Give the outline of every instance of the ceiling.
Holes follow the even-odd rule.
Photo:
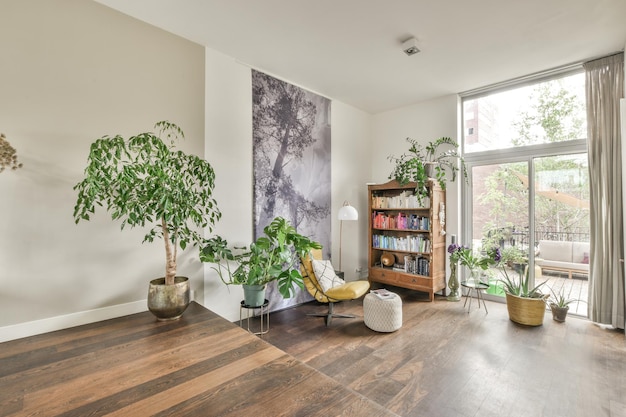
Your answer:
[[[445,95],[462,92],[620,51],[626,43],[626,0],[270,0],[95,0],[126,14],[233,57],[237,61],[320,94],[374,114]],[[408,57],[402,50],[403,40],[416,37],[420,53]]]

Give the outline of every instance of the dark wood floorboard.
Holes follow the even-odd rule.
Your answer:
[[[0,416],[243,416],[327,416],[384,417],[397,415],[310,366],[193,302],[179,321],[159,322],[147,312],[0,344]]]
[[[356,314],[358,319],[334,319],[330,327],[326,328],[322,319],[305,315],[325,311],[328,306],[314,302],[271,314],[270,332],[262,337],[267,341],[337,381],[401,416],[472,417],[538,416],[555,417],[626,417],[626,339],[622,331],[604,329],[586,320],[569,316],[564,324],[555,322],[547,310],[543,326],[533,328],[515,324],[508,319],[505,304],[488,302],[489,315],[484,309],[478,310],[474,299],[471,314],[463,309],[463,302],[449,302],[440,296],[431,304],[425,294],[394,288],[403,298],[403,327],[395,333],[379,333],[369,330],[363,323],[362,299],[335,305],[335,311]]]

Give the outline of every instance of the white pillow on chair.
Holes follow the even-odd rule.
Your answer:
[[[313,259],[312,262],[314,272],[318,282],[324,292],[336,286],[342,285],[346,282],[337,276],[333,267],[329,260],[319,260]]]

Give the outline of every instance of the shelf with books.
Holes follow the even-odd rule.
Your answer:
[[[430,195],[424,201],[429,207],[418,207],[413,195],[415,184],[410,183],[402,186],[395,181],[391,181],[385,184],[368,185],[368,189],[370,205],[369,210],[371,214],[369,228],[369,282],[377,282],[427,292],[431,301],[434,300],[434,293],[442,290],[445,296],[445,258],[446,254],[444,226],[439,217],[443,212],[445,205],[445,193],[432,178],[428,186]],[[387,260],[393,255],[393,265],[381,264],[383,254]]]
[[[408,252],[414,252],[431,253],[431,245],[430,240],[427,236],[421,235],[393,236],[382,234],[372,234],[372,247],[376,249],[381,249],[394,250]]]
[[[413,213],[405,213],[401,212],[395,213],[390,213],[387,211],[381,209],[377,209],[372,214],[372,227],[378,229],[412,230],[430,231],[430,217]]]
[[[418,202],[417,196],[414,195],[414,191],[411,189],[404,189],[396,195],[374,194],[371,195],[371,208],[376,209],[428,209],[430,205],[429,197],[423,198],[421,206]]]
[[[375,228],[374,226],[373,230],[388,231],[406,232],[419,233],[430,233],[430,231],[428,230],[418,229],[412,230],[414,229],[407,229],[387,228]]]

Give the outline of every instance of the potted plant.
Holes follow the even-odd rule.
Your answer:
[[[493,247],[486,250],[484,255],[478,255],[469,247],[453,243],[448,246],[447,250],[450,255],[450,263],[453,264],[459,263],[462,265],[467,267],[470,273],[470,278],[464,282],[466,283],[475,284],[482,284],[489,285],[488,282],[481,282],[481,270],[486,271],[489,267],[498,263],[501,259],[500,249],[497,247]]]
[[[15,170],[22,167],[22,163],[18,163],[16,151],[10,144],[3,133],[0,133],[0,172],[2,172],[7,168]]]
[[[573,298],[570,298],[564,294],[564,288],[562,287],[558,294],[551,289],[552,295],[549,300],[549,305],[551,309],[552,315],[554,320],[558,322],[565,322],[567,314],[569,309],[569,305],[575,302],[580,302],[581,300]]]
[[[510,320],[520,324],[531,326],[538,326],[543,324],[548,294],[543,294],[540,289],[545,283],[545,281],[531,288],[529,284],[529,272],[527,267],[525,272],[518,273],[519,279],[517,280],[510,278],[505,268],[502,266],[503,278],[501,281],[503,283],[507,304],[507,308]]]
[[[402,186],[412,181],[416,183],[416,192],[418,199],[421,203],[423,197],[429,195],[426,187],[429,178],[434,177],[442,189],[446,190],[447,171],[451,176],[450,181],[455,181],[459,169],[467,183],[468,175],[464,160],[458,152],[458,143],[449,137],[442,137],[423,146],[414,139],[410,138],[406,139],[410,146],[408,152],[403,154],[399,157],[389,156],[388,159],[396,165],[388,178],[397,180]],[[447,151],[439,151],[440,146],[448,147]],[[460,169],[457,165],[458,160],[460,164]]]
[[[175,142],[185,135],[177,125],[163,120],[155,125],[159,135],[149,132],[141,133],[126,139],[118,135],[114,137],[105,136],[97,140],[91,145],[84,179],[74,187],[78,194],[73,216],[76,223],[82,220],[88,221],[95,210],[96,205],[103,206],[110,212],[113,220],[121,220],[121,229],[127,227],[151,227],[144,238],[143,242],[152,242],[157,237],[163,239],[165,252],[165,276],[151,281],[148,294],[148,308],[160,320],[175,319],[181,316],[189,303],[189,278],[176,276],[178,247],[184,250],[188,245],[196,245],[203,241],[200,232],[201,228],[212,228],[221,215],[212,196],[215,174],[210,164],[201,158],[175,150]]]
[[[261,306],[264,302],[266,285],[273,281],[277,281],[278,290],[284,298],[290,298],[294,291],[294,285],[303,288],[303,282],[299,266],[301,257],[305,256],[310,250],[322,248],[320,244],[298,233],[294,227],[281,217],[275,217],[269,225],[264,228],[264,235],[259,237],[247,247],[230,249],[226,240],[219,236],[206,240],[200,252],[200,259],[205,262],[212,263],[218,266],[211,267],[218,273],[221,280],[228,285],[244,285],[244,303],[249,306]],[[231,268],[231,261],[235,261],[237,265]]]
[[[508,246],[501,250],[502,256],[501,263],[514,270],[519,274],[523,274],[526,267],[528,263],[528,257],[526,252],[516,246]]]

